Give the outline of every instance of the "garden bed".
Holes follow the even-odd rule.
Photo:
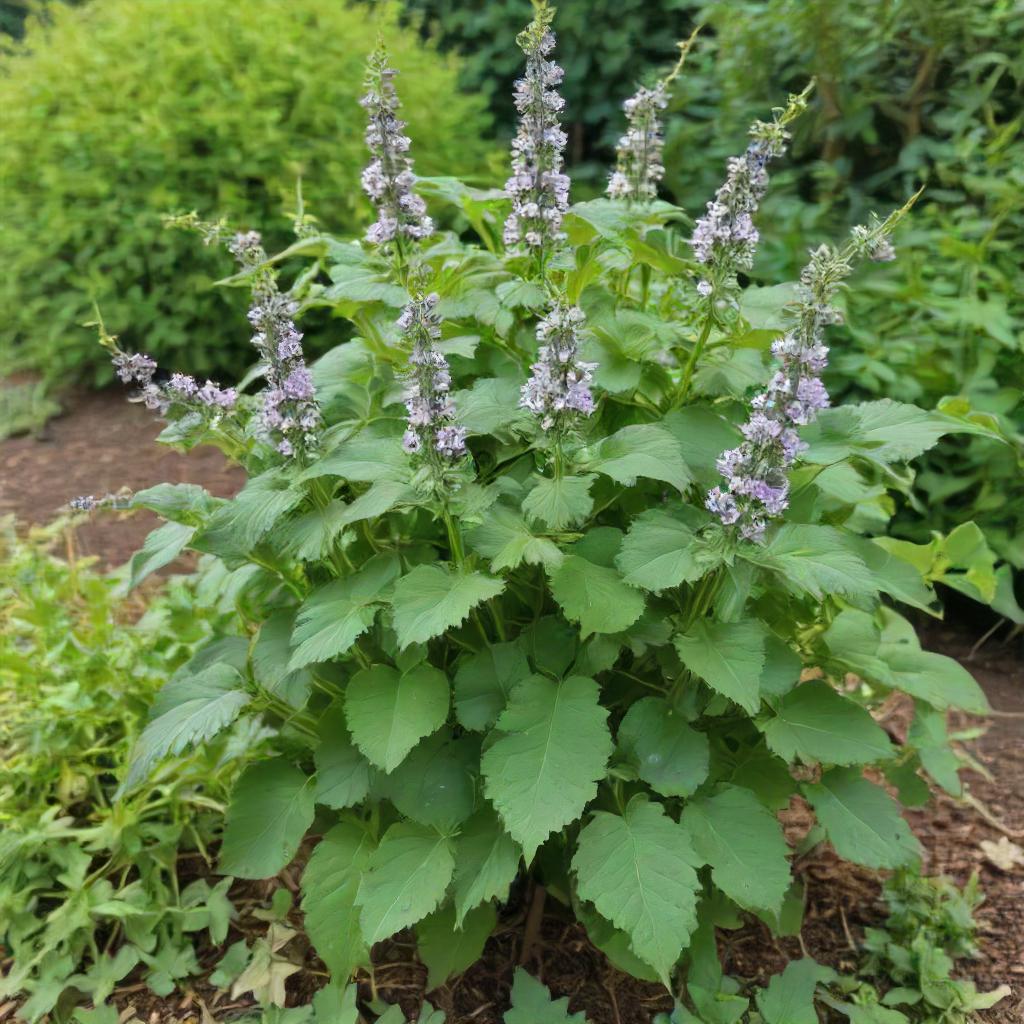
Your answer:
[[[64,415],[50,422],[40,436],[11,439],[0,444],[0,469],[4,482],[0,511],[13,512],[21,523],[45,523],[74,495],[146,487],[163,480],[196,482],[218,495],[230,495],[242,484],[242,475],[208,448],[185,457],[153,443],[160,426],[145,408],[125,402],[121,392],[71,396]],[[596,1024],[645,1024],[654,1012],[672,1008],[663,990],[616,971],[557,902],[515,889],[497,931],[488,943],[484,957],[457,980],[432,992],[430,1001],[447,1012],[449,1024],[500,1024],[515,965],[522,964]],[[962,884],[978,869],[987,899],[978,913],[983,958],[960,966],[985,991],[1009,983],[1013,994],[979,1018],[991,1024],[1014,1024],[1024,1018],[1024,872],[1004,873],[985,858],[981,841],[998,841],[1004,833],[973,808],[939,795],[929,806],[907,814],[927,853],[926,874],[946,873]],[[826,850],[794,864],[807,889],[807,910],[801,939],[773,939],[766,927],[754,921],[738,931],[719,933],[725,972],[762,984],[792,959],[807,954],[840,970],[853,971],[864,926],[880,923],[884,916],[877,874],[841,861]],[[988,721],[986,734],[964,745],[993,778],[972,771],[966,775],[971,792],[1019,841],[1024,819],[1024,718],[998,715]],[[992,640],[971,658],[973,638],[938,630],[925,637],[926,645],[961,659],[979,679],[995,711],[1024,717],[1024,672],[1017,648]],[[140,984],[128,984],[114,995],[120,1007],[153,1022],[197,1020],[204,1005],[216,1020],[231,1020],[249,1001],[235,1002],[204,981],[161,1001]],[[413,943],[399,936],[375,948],[377,993],[414,1011],[422,1001],[426,972],[417,960]],[[127,560],[156,522],[156,517],[142,511],[129,517],[99,517],[77,531],[79,546],[112,566]],[[305,964],[287,983],[291,1002],[303,1003],[323,981],[323,968],[300,933],[287,951]],[[295,864],[272,881],[238,883],[232,898],[248,911],[265,905],[274,889],[284,884],[298,896],[299,869]],[[785,817],[790,839],[806,830],[810,820],[798,797]],[[264,933],[266,923],[243,913],[227,942]],[[898,735],[905,726],[904,708],[894,703],[884,724]],[[224,950],[207,949],[201,959],[211,970]],[[10,1003],[0,1011],[0,1021],[15,1010]],[[968,727],[970,719],[957,718],[952,725]],[[301,927],[301,914],[293,913],[295,928]]]

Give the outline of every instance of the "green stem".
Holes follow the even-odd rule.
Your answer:
[[[705,319],[701,333],[689,357],[684,369],[680,384],[670,404],[670,409],[675,409],[682,405],[688,396],[696,366],[704,350],[714,324],[714,318],[709,314]]]

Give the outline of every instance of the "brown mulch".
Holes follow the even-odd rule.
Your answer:
[[[1024,846],[1024,716],[1024,692],[1024,673],[1019,646],[1001,646],[992,640],[970,659],[970,642],[942,632],[925,638],[926,645],[960,658],[978,678],[998,714],[987,721],[985,734],[962,745],[992,777],[970,770],[964,776],[984,811],[942,796],[907,816],[926,849],[926,873],[946,873],[962,884],[978,870],[987,899],[978,913],[982,957],[959,965],[962,977],[972,977],[983,991],[1008,983],[1013,994],[979,1018],[989,1024],[1020,1024],[1024,1019],[1024,869],[1005,874],[985,859],[979,843],[1006,835]],[[45,523],[63,510],[71,496],[144,488],[165,480],[200,483],[216,495],[230,496],[243,483],[243,475],[212,450],[202,449],[185,456],[152,442],[161,426],[146,409],[126,402],[122,390],[71,397],[64,415],[48,424],[41,436],[0,441],[0,515],[13,511],[20,523]],[[549,897],[542,905],[529,892],[515,891],[482,958],[460,977],[430,994],[432,1004],[446,1011],[448,1024],[500,1024],[515,967],[519,962],[595,1024],[649,1024],[654,1013],[672,1008],[662,987],[637,981],[614,969],[557,901]],[[760,983],[803,954],[848,972],[855,968],[864,928],[884,919],[877,874],[839,861],[827,847],[793,865],[806,887],[806,915],[800,938],[775,939],[759,921],[720,935],[720,951],[727,974]],[[157,999],[140,983],[118,991],[118,1006],[153,1024],[191,1021],[230,1021],[246,1010],[247,1000],[233,1001],[201,978],[184,992],[166,1000]],[[361,984],[361,996],[400,1003],[412,1014],[421,1004],[426,971],[417,961],[410,935],[376,946],[374,979]],[[80,547],[112,567],[126,561],[157,521],[147,513],[127,517],[98,517],[79,529]],[[245,909],[227,942],[261,935],[267,926],[247,911],[267,901],[274,887],[284,883],[297,894],[295,867],[276,881],[238,884],[231,895]],[[289,1002],[301,1005],[324,981],[323,967],[300,935],[286,951],[305,968],[288,980]],[[783,818],[790,838],[799,837],[810,819],[797,799]],[[212,970],[221,950],[204,950],[200,959]],[[969,728],[977,722],[956,718],[953,728]],[[899,729],[898,707],[891,728]]]
[[[0,516],[12,513],[20,524],[43,524],[68,511],[68,503],[73,497],[90,494],[99,497],[126,488],[134,492],[165,481],[200,483],[215,496],[230,497],[244,484],[244,473],[212,448],[198,448],[186,456],[154,441],[164,424],[142,405],[129,402],[123,387],[100,392],[74,393],[64,400],[65,413],[49,422],[38,436],[24,436],[0,441]],[[148,511],[129,516],[100,512],[76,531],[81,555],[97,555],[102,563],[113,568],[127,561],[160,520]]]

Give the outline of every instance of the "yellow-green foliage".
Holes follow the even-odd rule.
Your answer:
[[[240,226],[264,229],[271,251],[286,240],[297,174],[301,174],[307,207],[332,229],[351,228],[368,216],[357,182],[365,157],[360,98],[365,57],[381,32],[402,75],[398,83],[419,174],[474,174],[486,164],[488,119],[480,100],[457,92],[455,63],[422,44],[414,30],[398,27],[391,11],[334,0],[97,0],[81,8],[52,5],[44,23],[30,20],[24,41],[0,59],[0,107],[4,126],[0,157],[0,302],[5,310],[0,335],[0,364],[37,366],[62,383],[71,378],[110,379],[109,366],[83,322],[91,319],[94,298],[110,329],[171,368],[202,374],[238,369],[251,359],[241,293],[206,287],[228,269],[212,253],[198,252],[193,238],[161,228],[161,214],[191,209],[225,216]]]

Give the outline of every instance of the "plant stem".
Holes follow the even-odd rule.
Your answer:
[[[713,317],[709,314],[705,319],[701,332],[684,368],[680,384],[668,408],[675,409],[682,405],[688,396],[696,366],[705,348],[714,323]]]

